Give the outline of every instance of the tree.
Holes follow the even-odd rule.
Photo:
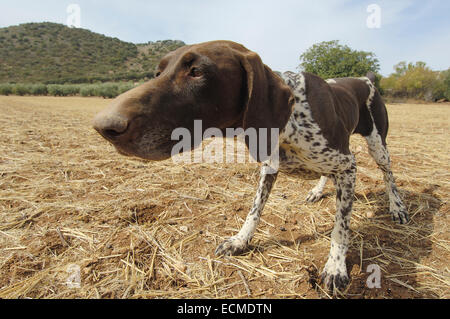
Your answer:
[[[300,56],[300,63],[299,68],[303,71],[313,73],[325,79],[329,78],[365,76],[369,71],[376,73],[380,70],[379,62],[374,53],[362,51],[353,50],[349,47],[345,45],[341,45],[337,39],[332,41],[326,41],[315,44]],[[379,81],[380,76],[377,76]]]
[[[388,77],[381,80],[381,85],[385,92],[396,97],[404,97],[422,99],[429,101],[441,99],[446,97],[448,100],[449,90],[450,74],[448,70],[447,71],[437,72],[428,67],[425,62],[419,61],[415,63],[407,63],[403,61],[395,65],[394,68],[395,72]]]
[[[447,69],[447,70],[440,72],[438,79],[439,83],[436,88],[435,91],[435,97],[436,99],[440,99],[444,98],[448,100],[450,100],[450,69]]]
[[[448,99],[446,100],[450,100],[450,69],[448,69],[445,74],[444,82],[445,86],[445,97]]]

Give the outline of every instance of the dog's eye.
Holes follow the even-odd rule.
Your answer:
[[[189,76],[194,77],[198,77],[202,76],[202,73],[198,68],[194,67],[192,68],[191,69],[189,73]]]
[[[160,76],[161,72],[159,71],[155,74],[155,78],[156,77]]]

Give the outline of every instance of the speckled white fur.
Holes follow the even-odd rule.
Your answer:
[[[321,177],[318,183],[308,194],[306,198],[306,201],[309,202],[315,202],[319,201],[322,197],[323,195],[323,191],[328,180],[329,179],[325,176],[321,176]]]
[[[306,94],[305,76],[301,73],[286,72],[281,76],[291,88],[296,100],[292,113],[284,129],[279,134],[279,171],[284,173],[297,175],[305,179],[316,179],[320,177],[319,183],[310,193],[307,198],[311,201],[320,199],[328,176],[332,179],[336,188],[336,212],[335,223],[331,236],[331,243],[330,252],[322,274],[322,280],[329,289],[344,288],[349,281],[345,261],[350,234],[349,226],[353,201],[356,172],[356,162],[353,154],[344,154],[337,150],[330,147],[328,142],[323,135],[319,126],[313,119],[311,109]],[[260,216],[278,174],[272,174],[265,163],[261,169],[259,186],[255,198],[253,206],[238,234],[224,241],[216,250],[216,254],[235,254],[245,250],[254,234],[260,220]],[[401,219],[404,206],[398,196],[389,165],[389,155],[374,124],[372,134],[366,138],[369,147],[369,151],[385,174],[385,179],[391,199],[391,209]],[[367,83],[370,89],[367,104],[369,111],[375,94],[375,88],[368,78],[364,77],[359,79]],[[328,83],[337,83],[334,79]]]

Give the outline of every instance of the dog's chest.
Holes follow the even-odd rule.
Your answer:
[[[326,168],[324,164],[331,161],[327,155],[327,151],[332,151],[327,147],[327,143],[320,133],[320,129],[317,124],[313,121],[307,109],[301,103],[297,103],[293,113],[286,126],[280,134],[280,149],[279,153],[280,165],[280,171],[291,174],[299,175],[306,179],[315,179],[319,178]]]
[[[348,157],[336,150],[329,147],[328,142],[322,134],[319,126],[314,120],[312,116],[311,107],[308,102],[305,92],[305,86],[303,74],[289,74],[287,78],[284,74],[285,81],[293,90],[296,101],[293,112],[284,129],[281,131],[279,139],[280,150],[279,155],[279,170],[286,173],[298,175],[306,179],[316,179],[325,174],[333,174],[343,167],[348,165]]]

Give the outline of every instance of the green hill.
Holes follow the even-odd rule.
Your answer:
[[[158,60],[166,53],[185,45],[182,41],[169,40],[136,44],[125,42],[118,39],[105,36],[85,29],[71,28],[61,24],[44,22],[46,23],[29,23],[4,28],[0,28],[0,83],[9,82],[34,83],[38,82],[47,83],[83,83],[100,81],[137,80],[152,77]]]

